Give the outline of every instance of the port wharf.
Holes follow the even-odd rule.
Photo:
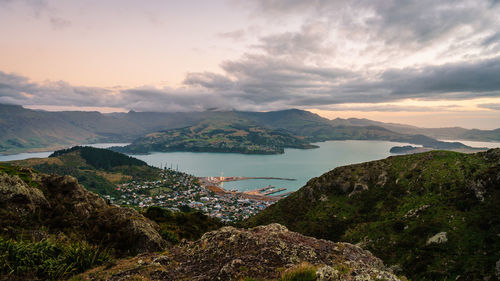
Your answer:
[[[275,194],[287,190],[286,188],[277,188],[271,185],[253,190],[246,191],[226,190],[221,186],[223,182],[237,181],[257,179],[269,179],[278,180],[293,181],[297,179],[270,177],[220,177],[200,177],[199,179],[203,184],[214,192],[230,194],[239,194],[245,197],[257,200],[273,201],[277,201],[289,195],[292,192],[287,192],[282,194],[274,195]]]

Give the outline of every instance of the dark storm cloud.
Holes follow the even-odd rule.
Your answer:
[[[373,112],[437,112],[450,111],[455,112],[460,110],[460,106],[456,105],[456,106],[451,105],[445,106],[436,106],[431,108],[429,107],[419,106],[385,105],[379,105],[375,104],[371,105],[353,106],[346,106],[339,104],[341,105],[335,105],[317,106],[316,108],[321,110],[338,111],[350,111]]]
[[[331,68],[310,67],[265,57],[248,57],[240,61],[223,63],[223,67],[229,77],[235,77],[234,80],[225,79],[220,75],[206,73],[190,74],[197,77],[196,81],[203,81],[196,83],[194,79],[189,79],[184,82],[189,85],[197,84],[214,91],[214,93],[226,91],[230,89],[242,99],[251,101],[255,103],[276,102],[280,101],[289,106],[316,106],[324,104],[353,103],[380,102],[388,102],[401,100],[409,98],[430,99],[468,99],[482,97],[500,97],[500,58],[496,58],[472,63],[457,63],[438,66],[429,66],[421,68],[391,69],[383,72],[377,77],[367,78],[352,72]]]
[[[387,70],[382,76],[381,86],[390,89],[393,95],[411,95],[415,94],[421,97],[437,98],[441,95],[452,96],[458,93],[468,93],[463,97],[492,96],[499,96],[500,86],[500,57],[496,58],[472,63],[462,63],[448,64],[441,66],[431,66],[420,69]],[[459,94],[456,96],[461,96],[464,94]]]

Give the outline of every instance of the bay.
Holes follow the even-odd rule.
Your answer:
[[[389,151],[391,147],[396,146],[408,145],[410,144],[385,141],[368,141],[347,140],[343,141],[330,141],[315,143],[320,148],[312,149],[285,149],[285,154],[265,155],[253,155],[229,153],[160,152],[155,152],[145,155],[129,155],[144,161],[150,165],[158,167],[168,167],[197,176],[204,177],[210,176],[217,177],[223,175],[227,177],[241,176],[246,177],[275,177],[296,179],[292,181],[260,179],[225,182],[223,187],[227,190],[235,189],[241,191],[252,190],[270,185],[280,188],[287,188],[286,192],[294,191],[306,184],[308,180],[340,166],[381,159],[385,158],[391,155]],[[40,152],[38,153],[24,153],[12,155],[0,155],[0,161],[20,160],[37,157],[47,157],[53,152]],[[85,145],[103,148],[114,146],[124,146],[124,143],[101,143],[99,144],[87,144]]]
[[[384,141],[364,141],[349,140],[345,141],[330,141],[315,143],[320,147],[316,149],[285,149],[285,154],[267,155],[252,155],[228,153],[163,152],[156,152],[146,155],[130,155],[146,162],[151,165],[158,167],[169,167],[198,176],[216,176],[234,177],[238,176],[251,177],[268,177],[291,178],[296,181],[273,180],[261,179],[225,182],[223,186],[226,190],[236,189],[240,191],[251,190],[272,185],[278,188],[287,188],[285,192],[294,191],[305,185],[307,181],[337,167],[345,165],[381,159],[385,158],[391,155],[389,151],[391,147],[398,145],[408,145],[410,144]]]

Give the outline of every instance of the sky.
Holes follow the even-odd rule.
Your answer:
[[[352,117],[429,127],[457,126],[486,129],[500,128],[500,0],[457,1],[453,0],[421,0],[417,1],[373,0],[338,1],[334,0],[209,0],[150,0],[146,1],[132,0],[0,0],[0,103],[16,104],[35,109],[54,110],[97,110],[103,112],[150,111],[198,111],[207,109],[265,111],[295,108],[308,110],[330,119]]]

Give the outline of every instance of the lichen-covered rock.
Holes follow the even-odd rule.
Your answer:
[[[49,205],[42,191],[37,188],[28,185],[16,175],[11,176],[4,173],[0,173],[0,205],[6,206],[11,210],[24,213],[26,212],[30,213],[39,208],[44,207]]]
[[[167,253],[140,258],[143,262],[139,265],[137,259],[119,261],[115,267],[107,269],[101,268],[92,270],[80,277],[91,280],[132,280],[139,277],[148,280],[236,280],[247,277],[261,279],[275,279],[279,277],[280,273],[301,264],[306,263],[316,266],[319,280],[400,280],[385,267],[381,260],[375,257],[371,253],[356,246],[346,243],[337,243],[305,236],[291,231],[279,224],[272,224],[249,229],[242,229],[231,227],[226,227],[204,234],[202,238],[195,242],[188,242],[173,248]]]
[[[438,244],[445,243],[448,241],[447,237],[447,233],[445,232],[440,232],[435,235],[429,238],[426,244],[428,245],[433,243]]]

